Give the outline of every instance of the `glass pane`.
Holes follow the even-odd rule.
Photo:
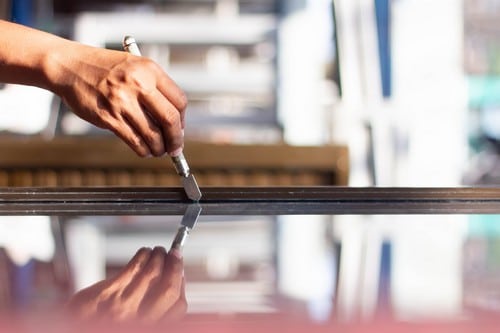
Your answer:
[[[495,189],[458,189],[453,193],[445,189],[350,189],[327,188],[245,189],[246,202],[235,190],[223,200],[229,190],[205,189],[205,198],[197,205],[203,208],[183,246],[183,264],[187,313],[180,322],[217,326],[230,321],[247,329],[251,324],[269,331],[277,321],[286,326],[297,321],[306,325],[367,325],[374,327],[399,324],[426,325],[438,323],[458,324],[483,322],[483,313],[497,314],[500,295],[498,254],[500,229],[500,207]],[[161,246],[169,250],[181,223],[187,223],[183,213],[190,204],[176,197],[176,189],[112,189],[88,190],[54,189],[4,190],[0,204],[1,217],[0,236],[2,247],[0,278],[2,315],[19,314],[19,318],[39,320],[52,327],[55,318],[63,324],[68,319],[61,310],[74,293],[99,281],[109,281],[119,274],[140,248]],[[333,192],[341,190],[344,195],[331,198]],[[133,193],[140,194],[142,200],[132,197]],[[285,196],[299,194],[294,200]]]

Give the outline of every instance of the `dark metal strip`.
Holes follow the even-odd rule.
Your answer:
[[[500,214],[500,187],[428,188],[364,188],[342,187],[268,187],[220,188],[210,187],[201,189],[203,196],[200,204],[203,209],[203,215],[238,215],[339,214]],[[129,187],[93,188],[81,187],[77,188],[0,188],[0,215],[183,215],[187,205],[191,202],[185,195],[182,188],[163,188],[155,187],[145,188]]]

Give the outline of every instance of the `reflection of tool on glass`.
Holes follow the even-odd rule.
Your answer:
[[[172,243],[171,248],[172,249],[182,250],[184,244],[186,239],[190,232],[194,227],[199,216],[201,212],[202,208],[198,203],[194,203],[188,205],[185,212],[181,222],[181,226],[180,226]]]
[[[191,173],[187,162],[182,152],[176,156],[170,156],[173,162],[177,173],[182,177],[182,184],[187,195],[191,200],[198,201],[200,200],[202,195],[195,178]],[[142,56],[134,38],[127,35],[123,40],[123,48],[128,52],[132,54],[138,56]]]

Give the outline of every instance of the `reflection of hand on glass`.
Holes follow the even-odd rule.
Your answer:
[[[185,314],[187,307],[184,291],[183,261],[180,253],[172,249],[168,254],[163,247],[157,247],[152,250],[147,248],[140,249],[127,265],[117,276],[97,283],[75,294],[68,304],[69,311],[79,319],[101,319],[113,321],[122,321],[137,320],[143,322],[153,322],[179,319]]]

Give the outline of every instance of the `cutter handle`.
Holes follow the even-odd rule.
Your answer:
[[[189,235],[190,230],[189,228],[185,226],[181,226],[178,230],[176,235],[172,243],[171,248],[171,249],[175,249],[179,251],[182,251],[183,247],[188,235]]]
[[[134,38],[130,36],[125,36],[122,43],[124,50],[132,54],[137,56],[141,56],[141,53],[136,42],[135,38]]]

